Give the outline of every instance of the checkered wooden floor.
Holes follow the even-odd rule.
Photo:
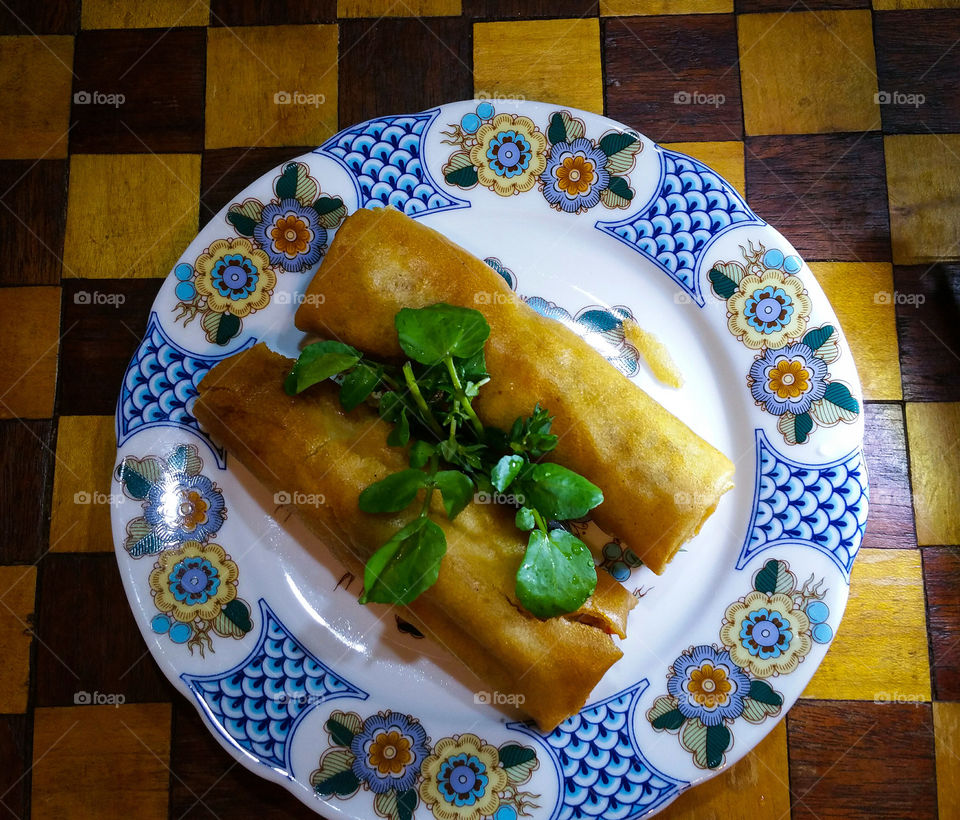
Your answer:
[[[830,295],[854,349],[864,384],[872,506],[866,541],[855,568],[850,605],[834,646],[797,707],[748,758],[714,781],[683,796],[664,816],[701,818],[960,817],[960,203],[960,1],[907,0],[741,0],[657,0],[328,0],[160,0],[140,6],[127,0],[0,0],[0,648],[0,813],[18,817],[301,817],[307,811],[289,795],[234,765],[150,659],[129,611],[114,560],[105,495],[115,451],[112,416],[122,373],[140,338],[161,280],[201,224],[255,177],[358,120],[480,95],[535,98],[607,114],[709,163],[745,192],[753,209],[780,229],[804,255]],[[286,91],[318,95],[317,107],[276,105],[273,95]],[[122,694],[124,705],[77,705],[80,692]],[[112,298],[85,303],[94,291]]]

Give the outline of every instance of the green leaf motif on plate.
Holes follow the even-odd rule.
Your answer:
[[[859,403],[853,398],[848,387],[840,382],[832,382],[827,387],[824,396],[824,400],[833,404],[853,414],[859,414]]]
[[[297,194],[298,168],[298,163],[290,163],[284,169],[281,176],[276,182],[275,189],[277,197],[282,200],[287,199],[295,199]]]
[[[793,574],[789,571],[785,562],[772,559],[765,563],[762,569],[757,572],[754,582],[754,589],[767,595],[792,593],[795,587],[795,580]]]
[[[227,215],[228,222],[242,235],[249,237],[253,236],[257,221],[249,216],[237,211],[230,211]]]
[[[717,265],[710,270],[709,274],[709,278],[712,287],[716,294],[725,300],[730,298],[738,289],[738,281],[734,281],[724,269],[724,265]]]
[[[600,139],[598,145],[607,157],[611,157],[636,143],[637,139],[629,134],[613,132],[607,134]]]
[[[464,188],[470,188],[477,184],[478,178],[476,166],[470,165],[463,167],[454,169],[447,172],[444,178],[449,184]]]

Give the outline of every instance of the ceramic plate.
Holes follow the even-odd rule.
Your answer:
[[[850,351],[822,289],[788,241],[751,211],[737,190],[700,162],[659,146],[622,124],[585,112],[532,102],[472,100],[409,115],[387,116],[347,128],[310,153],[284,164],[240,192],[196,237],[164,282],[123,384],[116,415],[118,447],[113,525],[118,560],[135,619],[162,670],[200,712],[221,745],[253,772],[281,784],[326,816],[395,818],[638,817],[655,813],[685,790],[734,763],[771,731],[809,682],[837,630],[867,515],[861,391]],[[283,502],[323,503],[322,497],[273,497],[199,428],[191,410],[198,383],[216,362],[259,341],[293,357],[302,338],[291,321],[307,285],[347,212],[388,204],[422,221],[486,260],[533,308],[576,330],[617,367],[736,463],[736,487],[660,578],[654,575],[618,540],[602,539],[603,567],[638,595],[620,660],[600,682],[582,711],[548,734],[523,721],[511,693],[491,692],[406,624],[356,604],[360,582],[345,578],[297,521],[271,517]],[[660,386],[622,332],[622,319],[632,316],[667,345],[686,381],[678,391]]]

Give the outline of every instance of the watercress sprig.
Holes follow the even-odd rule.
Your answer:
[[[419,513],[382,545],[366,563],[361,602],[408,604],[435,582],[447,546],[443,528],[430,518],[432,499],[438,490],[446,517],[452,521],[468,504],[478,488],[503,493],[509,488],[520,506],[516,514],[516,527],[530,533],[525,554],[516,574],[516,593],[520,603],[536,617],[548,618],[577,610],[594,591],[598,579],[591,553],[581,540],[561,526],[561,522],[582,517],[604,500],[601,490],[584,477],[558,464],[539,460],[556,446],[557,436],[551,433],[552,417],[538,403],[529,417],[516,419],[509,431],[483,426],[471,403],[489,380],[482,351],[491,330],[481,312],[440,303],[420,309],[401,309],[394,319],[400,346],[409,359],[401,367],[369,360],[357,349],[334,340],[307,345],[284,383],[292,396],[331,376],[340,380],[340,402],[348,412],[365,401],[374,403],[381,417],[394,425],[387,439],[389,446],[408,447],[409,466],[363,489],[357,504],[367,513],[398,513],[422,498]]]

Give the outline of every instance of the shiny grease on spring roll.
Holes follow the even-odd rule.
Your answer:
[[[513,510],[494,504],[469,504],[453,522],[446,519],[439,497],[434,497],[431,517],[444,529],[448,546],[437,582],[407,607],[396,607],[402,616],[460,660],[490,687],[524,696],[523,709],[546,731],[580,709],[599,679],[622,654],[609,633],[624,635],[626,616],[637,600],[605,572],[599,572],[597,589],[580,610],[567,616],[540,621],[521,607],[515,595],[515,575],[525,550],[526,537],[513,523]],[[391,427],[364,404],[347,414],[341,407],[336,384],[323,382],[292,398],[281,387],[293,363],[260,344],[217,364],[201,382],[193,411],[206,431],[273,493],[281,491],[323,495],[323,505],[290,505],[349,572],[362,579],[365,560],[416,513],[372,515],[359,511],[358,496],[366,486],[407,465],[407,451],[385,444]]]
[[[508,430],[516,417],[528,415],[536,401],[554,415],[553,431],[560,439],[549,458],[585,476],[603,490],[605,501],[590,514],[601,529],[622,539],[655,573],[661,573],[680,547],[697,533],[716,507],[721,495],[732,487],[733,463],[607,362],[589,344],[563,325],[540,315],[518,298],[494,270],[442,235],[393,209],[355,211],[341,226],[296,315],[297,328],[355,346],[373,358],[398,358],[403,356],[393,329],[395,315],[402,307],[417,308],[441,302],[477,309],[484,314],[492,330],[484,352],[491,381],[482,388],[474,406],[483,423]]]

